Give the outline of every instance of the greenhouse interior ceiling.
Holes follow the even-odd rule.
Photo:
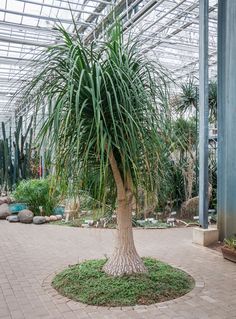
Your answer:
[[[125,33],[133,38],[140,39],[141,45],[145,48],[145,52],[161,62],[173,74],[175,79],[179,81],[183,78],[191,74],[198,78],[199,47],[198,43],[199,33],[199,0],[125,0],[114,1],[106,0],[21,0],[1,0],[0,5],[0,82],[1,86],[0,121],[6,122],[23,110],[18,110],[20,95],[14,96],[19,86],[30,80],[33,69],[32,65],[36,60],[42,50],[58,41],[58,34],[55,27],[61,23],[69,32],[74,33],[74,20],[83,41],[89,42],[103,38],[106,31],[114,22],[118,18],[122,21]],[[209,68],[210,78],[216,75],[217,0],[210,0],[209,5]]]

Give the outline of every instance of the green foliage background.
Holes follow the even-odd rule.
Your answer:
[[[16,201],[26,203],[29,208],[35,215],[39,215],[40,211],[39,207],[42,206],[43,211],[44,215],[50,215],[53,213],[53,209],[56,207],[59,202],[60,198],[60,191],[51,188],[51,181],[48,177],[47,179],[34,179],[25,181],[21,181],[14,192],[13,191],[13,196]]]

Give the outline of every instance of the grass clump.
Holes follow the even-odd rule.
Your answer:
[[[105,274],[101,269],[107,260],[91,260],[72,266],[55,276],[52,283],[53,287],[61,294],[73,300],[91,305],[110,306],[132,306],[138,304],[146,305],[173,299],[182,296],[191,290],[194,285],[194,280],[186,273],[167,264],[151,258],[144,258],[144,263],[148,270],[148,274],[131,275],[133,276],[112,277]]]

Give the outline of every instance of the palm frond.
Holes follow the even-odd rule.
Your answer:
[[[123,180],[125,180],[127,175],[131,175],[134,191],[140,184],[145,189],[153,190],[157,182],[158,162],[160,158],[160,149],[163,142],[161,132],[164,124],[162,110],[158,109],[156,103],[156,98],[163,76],[163,69],[149,61],[135,45],[123,44],[122,34],[120,24],[112,32],[110,40],[101,47],[85,46],[79,38],[75,39],[61,27],[58,30],[61,39],[59,44],[52,46],[44,53],[40,72],[33,79],[30,85],[25,88],[25,92],[32,102],[39,106],[45,102],[53,107],[40,132],[40,139],[46,140],[54,158],[56,175],[59,179],[75,181],[75,186],[93,189],[94,197],[103,198],[107,188],[114,187],[109,162],[109,151],[113,153]],[[91,173],[96,167],[96,177],[91,183]]]

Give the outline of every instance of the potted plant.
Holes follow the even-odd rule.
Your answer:
[[[224,241],[224,246],[221,248],[222,252],[224,258],[234,262],[236,262],[236,237],[232,238],[226,239]]]

